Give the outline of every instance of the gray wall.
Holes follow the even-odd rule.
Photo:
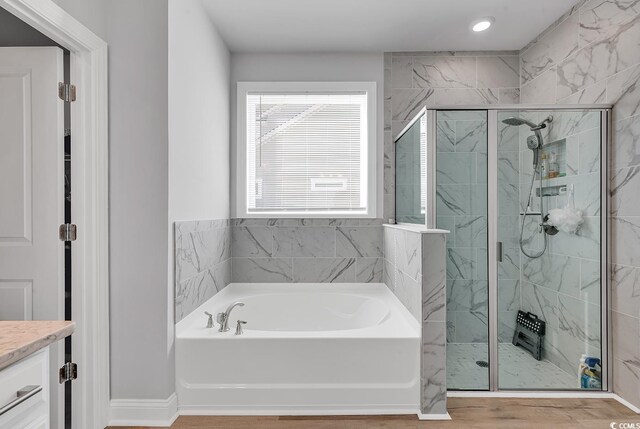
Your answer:
[[[170,295],[167,289],[168,160],[167,51],[167,0],[141,0],[134,2],[123,0],[55,0],[59,5],[109,44],[109,72],[110,252],[110,301],[111,397],[121,399],[167,399],[174,391],[174,363],[172,345],[173,306],[169,304]]]
[[[107,8],[111,1],[109,0],[52,0],[93,32],[104,40],[107,40]]]
[[[230,163],[229,157],[230,53],[205,11],[200,0],[169,0],[169,92],[169,226],[168,284],[171,298],[175,297],[175,322],[180,320],[230,282],[231,277],[229,211],[229,195]],[[169,337],[173,337],[172,324],[169,328]]]
[[[640,189],[640,66],[640,7],[618,0],[593,0],[581,2],[521,51],[522,102],[569,103],[615,103],[614,114],[611,171],[612,288],[613,358],[613,390],[636,406],[640,406],[640,296],[637,291],[640,277],[640,207],[637,196]]]
[[[143,0],[132,2],[121,0],[55,0],[59,5],[109,43],[110,183],[110,243],[111,397],[118,399],[165,399],[174,392],[173,332],[174,306],[173,278],[169,270],[171,238],[167,233],[169,203],[168,198],[168,17],[168,0]]]
[[[133,2],[124,0],[109,0],[107,10],[107,39],[109,47],[110,221],[110,295],[111,347],[111,398],[142,399],[167,399],[174,391],[174,375],[173,338],[167,333],[172,321],[173,306],[169,306],[167,254],[168,250],[167,228],[168,222],[168,95],[167,0],[141,0]]]

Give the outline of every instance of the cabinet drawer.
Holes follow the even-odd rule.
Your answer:
[[[30,427],[37,422],[45,421],[48,428],[49,392],[49,384],[48,371],[49,367],[48,349],[44,349],[0,371],[0,429],[10,428],[14,429]],[[38,425],[35,427],[44,427]]]

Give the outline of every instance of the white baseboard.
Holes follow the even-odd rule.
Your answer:
[[[182,406],[178,409],[180,415],[232,416],[338,416],[367,415],[409,415],[416,414],[416,408],[409,406],[381,406],[377,405],[365,406],[347,406],[343,407],[334,405],[326,406],[276,407],[266,406]]]
[[[613,394],[614,399],[631,410],[638,414],[640,414],[640,407],[634,405],[623,398],[616,394]]]
[[[417,416],[419,420],[451,420],[449,413],[441,414],[424,414],[419,412],[418,411]]]
[[[177,397],[175,393],[165,400],[148,400],[112,399],[110,402],[109,426],[139,426],[162,427],[169,427],[178,418],[178,408]]]

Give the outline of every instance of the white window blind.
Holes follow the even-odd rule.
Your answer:
[[[367,93],[363,91],[331,93],[285,93],[247,92],[246,117],[246,193],[248,213],[273,213],[296,212],[309,214],[318,213],[367,213],[367,152],[368,148],[367,123]]]

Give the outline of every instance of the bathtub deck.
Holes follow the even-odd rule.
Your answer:
[[[434,429],[439,428],[450,429],[454,428],[501,429],[535,429],[544,428],[567,429],[579,428],[584,429],[609,428],[612,422],[640,422],[640,417],[613,399],[540,399],[506,398],[448,398],[448,407],[452,420],[444,422],[426,421],[418,421],[416,416],[356,416],[302,417],[207,417],[187,416],[179,417],[170,429],[324,429]]]

